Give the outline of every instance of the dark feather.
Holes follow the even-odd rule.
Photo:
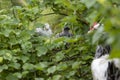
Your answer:
[[[108,63],[108,67],[106,72],[107,80],[120,80],[120,72],[119,68],[116,67],[114,63],[114,61]]]
[[[62,32],[57,35],[57,37],[64,37],[62,36],[68,37],[72,37],[73,36],[72,32],[71,34],[69,30],[71,29],[69,27],[65,26]]]
[[[104,45],[98,45],[96,51],[95,58],[98,58],[104,55],[109,54],[110,54],[111,48],[111,46],[109,45],[102,46]]]

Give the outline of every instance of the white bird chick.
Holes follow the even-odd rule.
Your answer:
[[[48,36],[49,38],[52,34],[52,31],[49,24],[47,23],[45,23],[44,26],[43,30],[42,28],[36,28],[36,32],[41,35],[44,36]]]
[[[35,32],[40,33],[38,32],[44,31],[40,28],[36,28]]]
[[[49,24],[47,23],[45,23],[44,27],[45,35],[47,36],[51,36],[52,35],[52,31]]]
[[[50,25],[47,23],[45,23],[44,26],[44,30],[49,30],[50,29]]]

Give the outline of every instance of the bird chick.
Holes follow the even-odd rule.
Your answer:
[[[120,59],[119,58],[109,59],[111,48],[111,46],[107,44],[101,44],[97,45],[95,56],[95,57],[92,62],[91,65],[91,69],[93,77],[93,80],[120,80]],[[96,24],[92,26],[88,32],[89,34],[92,30],[93,32],[96,28],[97,29],[102,25],[100,23],[96,23]]]
[[[65,26],[62,31],[62,32],[57,34],[56,36],[57,38],[60,37],[72,37],[74,35],[70,32],[70,28],[67,26]],[[67,42],[65,42],[65,49],[68,49],[70,46],[71,45]]]
[[[48,36],[49,37],[53,34],[49,24],[47,23],[45,23],[43,28],[36,28],[35,32],[39,34],[40,35],[44,36]]]
[[[62,36],[68,37],[72,37],[74,35],[70,32],[70,28],[67,26],[65,26],[62,31],[62,32],[57,34],[56,37],[64,37]]]

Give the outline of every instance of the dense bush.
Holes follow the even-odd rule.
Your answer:
[[[55,38],[54,36],[50,38],[41,36],[37,36],[31,29],[30,31],[28,26],[27,28],[28,23],[22,23],[17,20],[12,16],[2,15],[3,17],[1,19],[0,36],[1,37],[0,44],[1,42],[0,51],[0,60],[1,64],[0,73],[1,71],[0,78],[3,80],[16,80],[20,79],[27,80],[32,80],[36,79],[41,80],[63,80],[68,79],[74,80],[79,79],[83,77],[89,79],[91,79],[90,70],[89,68],[91,59],[92,57],[92,51],[89,43],[85,36],[79,35],[69,39],[70,38]],[[67,50],[65,47],[65,42],[69,42],[70,44]]]
[[[100,21],[104,16],[105,19],[101,22],[105,23],[105,31],[109,33],[111,36],[109,40],[108,38],[108,42],[114,42],[113,47],[113,53],[118,52],[114,55],[111,56],[113,57],[120,56],[118,53],[120,52],[118,44],[120,44],[118,37],[119,33],[119,20],[118,16],[119,11],[116,11],[120,8],[117,4],[118,2],[114,5],[118,7],[113,7],[112,8],[113,4],[112,0],[108,2],[105,0],[94,0],[91,2],[87,0],[73,0],[75,1],[69,0],[70,1],[64,0],[42,0],[44,1],[36,0],[26,0],[26,6],[20,6],[12,5],[12,7],[10,2],[9,1],[11,7],[9,9],[7,8],[2,8],[0,11],[0,66],[0,80],[87,80],[92,80],[92,78],[90,68],[91,61],[93,57],[95,50],[95,45],[93,45],[91,39],[91,35],[88,35],[87,32],[89,28],[88,26],[92,25],[92,23],[96,21]],[[43,24],[42,22],[43,21],[43,16],[47,15],[51,15],[49,14],[43,14],[42,12],[46,10],[47,8],[51,8],[52,10],[52,14],[55,14],[60,16],[58,18],[54,18],[53,22],[51,22],[51,24],[56,25],[57,28],[52,27],[55,31],[53,32],[61,31],[56,29],[60,29],[65,24],[63,23],[68,23],[74,34],[75,35],[71,38],[62,37],[60,38],[56,38],[54,37],[54,33],[52,37],[37,36],[35,33],[34,29],[39,26]],[[67,41],[69,43],[69,47],[65,49],[65,45]],[[106,9],[107,10],[111,12],[110,14],[106,13]],[[110,27],[117,28],[117,30],[112,28],[112,32]],[[105,3],[109,4],[108,8],[104,3]],[[115,43],[114,40],[118,40]],[[99,10],[97,13],[96,9]],[[50,22],[52,20],[47,20]],[[96,38],[93,42],[97,40]],[[110,8],[111,10],[108,9]],[[47,18],[50,19],[52,18]]]

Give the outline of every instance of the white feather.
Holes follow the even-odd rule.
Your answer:
[[[45,28],[49,29],[50,27],[51,26],[47,23],[43,24],[45,25]]]
[[[35,32],[39,33],[41,35],[50,37],[52,34],[52,30],[50,29],[50,25],[47,23],[45,23],[45,25],[43,29],[41,28],[36,28]]]
[[[99,58],[97,58],[92,61],[91,68],[93,76],[93,80],[106,80],[105,72],[106,72],[108,66],[108,62],[111,60],[108,60],[109,55],[105,55]]]
[[[38,33],[42,31],[44,31],[40,28],[36,28],[35,32],[39,32]]]

